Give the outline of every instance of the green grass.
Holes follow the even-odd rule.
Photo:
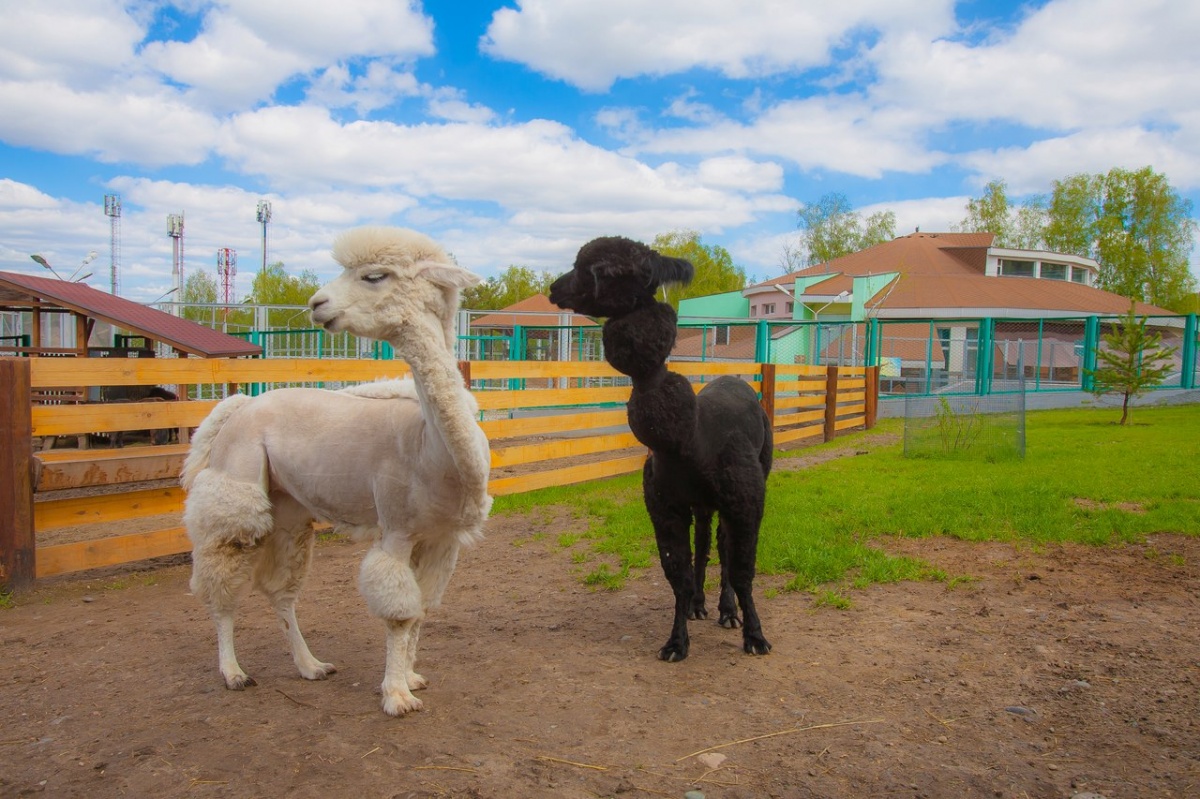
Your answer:
[[[775,471],[771,476],[758,553],[759,573],[786,576],[787,590],[815,591],[832,585],[859,586],[904,580],[956,580],[915,559],[891,556],[870,544],[881,536],[946,536],[968,541],[1012,541],[1037,546],[1063,542],[1103,545],[1140,541],[1154,532],[1200,535],[1200,407],[1194,406],[1139,408],[1131,426],[1118,426],[1111,409],[1077,409],[1029,412],[1026,421],[1026,458],[993,462],[904,458],[902,442],[794,472]],[[496,499],[495,513],[520,512],[553,505],[570,507],[581,525],[573,534],[580,540],[609,562],[584,577],[586,584],[618,589],[634,569],[659,568],[652,529],[641,498],[640,474]],[[851,433],[820,448],[852,447],[862,433]],[[884,420],[879,427],[886,432],[902,432],[903,420]],[[835,592],[824,598],[826,604],[840,605]]]

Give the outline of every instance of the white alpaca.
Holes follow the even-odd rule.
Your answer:
[[[229,689],[239,690],[255,683],[236,662],[233,622],[239,596],[249,582],[267,594],[289,640],[297,669],[307,679],[322,679],[336,670],[312,655],[297,625],[294,605],[312,557],[314,518],[329,521],[338,529],[375,540],[360,568],[360,589],[370,611],[387,625],[387,650],[382,702],[385,713],[397,716],[422,707],[411,691],[427,684],[413,669],[421,620],[440,600],[455,567],[460,547],[480,537],[492,501],[487,494],[490,447],[475,418],[478,406],[463,384],[454,355],[454,320],[461,288],[476,284],[480,278],[461,268],[431,239],[412,230],[361,227],[340,236],[332,252],[345,271],[310,298],[312,320],[326,329],[389,341],[411,369],[414,379],[371,384],[344,390],[278,389],[253,398],[237,394],[221,402],[198,429],[180,479],[188,493],[184,521],[193,545],[192,591],[206,603],[216,623],[220,670]]]

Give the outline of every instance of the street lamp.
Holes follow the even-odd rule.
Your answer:
[[[65,282],[81,282],[92,276],[93,272],[89,272],[81,276],[78,276],[79,272],[98,256],[97,251],[91,251],[74,271],[69,278],[64,278],[58,274],[46,259],[39,254],[31,254],[30,257],[33,261],[50,271],[57,278]]]
[[[30,258],[37,263],[51,272],[54,276],[60,280],[63,279],[53,268],[47,260],[42,256],[38,254],[31,254]]]

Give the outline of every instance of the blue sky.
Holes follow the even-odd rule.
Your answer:
[[[91,286],[109,288],[111,231],[103,196],[120,194],[120,294],[139,301],[153,301],[173,286],[167,214],[185,215],[185,270],[214,270],[217,248],[237,249],[239,298],[263,259],[257,201],[272,202],[267,260],[333,277],[329,246],[338,232],[363,223],[412,227],[438,238],[467,268],[489,277],[514,264],[557,272],[568,268],[578,247],[595,236],[618,234],[646,241],[671,230],[696,230],[759,280],[780,274],[785,247],[797,244],[796,208],[838,191],[863,213],[894,210],[898,232],[949,230],[989,180],[1004,179],[1014,200],[1049,191],[1053,181],[1076,173],[1151,166],[1200,206],[1200,4],[1189,0],[1052,0],[1028,3],[934,0],[738,0],[606,0],[524,0],[519,2],[366,0],[177,0],[0,0],[0,270],[47,274],[28,257],[37,252],[67,276],[93,251]]]

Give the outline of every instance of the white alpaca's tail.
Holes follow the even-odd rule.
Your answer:
[[[197,475],[208,465],[212,444],[223,426],[251,397],[243,394],[234,394],[219,403],[201,423],[192,439],[188,455],[181,470],[180,482],[185,491],[190,490]]]

